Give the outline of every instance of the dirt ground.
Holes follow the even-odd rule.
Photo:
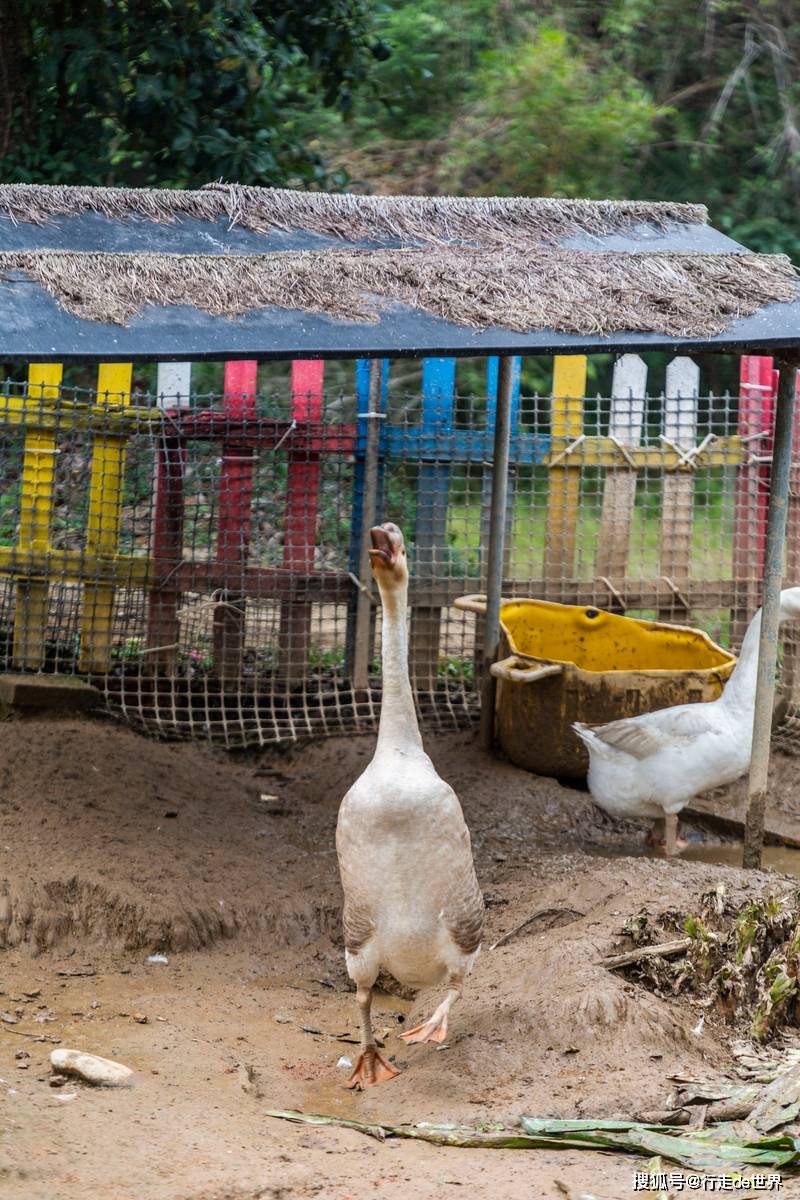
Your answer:
[[[397,1031],[430,1009],[434,996],[401,997],[395,988],[376,997],[376,1028],[403,1072],[396,1080],[360,1095],[346,1091],[340,1058],[357,1055],[357,1013],[343,965],[339,891],[333,837],[339,800],[372,754],[373,737],[337,739],[303,748],[232,758],[205,748],[146,740],[106,719],[24,719],[0,725],[0,1192],[17,1200],[249,1200],[256,1197],[450,1198],[460,1184],[476,1198],[614,1200],[633,1195],[633,1174],[643,1160],[591,1152],[458,1150],[405,1141],[377,1142],[351,1130],[297,1126],[266,1116],[267,1108],[289,1108],[392,1123],[514,1121],[518,1115],[625,1117],[665,1108],[672,1074],[705,1074],[729,1061],[725,1031],[709,1024],[696,1036],[698,1012],[687,1000],[664,1001],[598,966],[597,958],[622,946],[621,922],[646,904],[654,913],[672,905],[690,911],[702,893],[724,880],[733,899],[781,883],[774,872],[746,874],[725,865],[644,858],[644,827],[614,824],[592,806],[589,796],[482,756],[471,732],[426,739],[435,764],[462,798],[489,910],[485,947],[455,1013],[447,1048],[405,1047]],[[55,1042],[121,1060],[137,1072],[133,1088],[50,1087],[49,1054]],[[793,808],[800,761],[776,757],[772,791],[785,812]],[[492,944],[541,907],[555,910],[494,951]],[[782,1196],[800,1196],[800,1186],[786,1181]],[[169,961],[146,961],[156,951]]]

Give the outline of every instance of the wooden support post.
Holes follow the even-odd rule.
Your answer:
[[[317,537],[318,507],[321,464],[319,452],[306,449],[294,453],[290,437],[287,442],[288,467],[284,527],[283,566],[288,571],[303,577],[313,570]],[[294,595],[282,603],[280,623],[280,673],[290,683],[300,682],[306,677],[310,649],[312,604],[307,600]],[[322,421],[323,410],[324,360],[297,360],[292,363],[291,384],[291,414],[294,422]]]
[[[226,586],[214,611],[213,624],[213,658],[215,675],[223,682],[239,679],[242,669],[245,633],[245,611],[244,576],[251,534],[254,451],[229,441],[224,447],[220,477],[218,531],[216,559],[226,569]],[[223,403],[225,414],[236,422],[256,417],[257,362],[252,359],[225,363]]]
[[[359,409],[359,419],[366,422],[364,450],[363,487],[360,502],[359,560],[357,578],[360,583],[357,596],[353,643],[352,681],[354,690],[366,690],[369,685],[369,668],[372,657],[373,635],[373,607],[369,551],[371,544],[368,532],[376,522],[376,514],[381,414],[381,398],[384,374],[382,360],[371,360],[369,374],[369,387],[366,410]]]
[[[178,615],[181,592],[174,586],[183,557],[185,447],[181,438],[167,424],[159,431],[155,451],[154,512],[151,542],[151,552],[158,574],[167,581],[150,589],[148,600],[147,667],[175,670],[180,630]],[[157,375],[157,407],[163,411],[188,409],[191,402],[191,362],[159,363]]]
[[[45,555],[49,551],[57,452],[56,433],[37,429],[26,431],[20,491],[20,514],[17,547],[21,558],[27,552]],[[49,586],[47,580],[20,577],[17,583],[13,638],[13,661],[20,669],[39,670],[44,666],[49,609]],[[62,364],[30,364],[28,372],[26,408],[33,411],[43,400],[57,400],[63,372]]]
[[[664,474],[662,485],[662,508],[660,538],[660,573],[666,580],[672,594],[670,604],[659,611],[659,619],[688,621],[690,614],[677,596],[685,593],[690,579],[695,481],[693,470],[680,470]],[[677,447],[682,453],[696,446],[699,384],[699,368],[690,357],[678,356],[669,363],[666,373],[663,440],[667,448]]]
[[[780,378],[775,413],[773,460],[769,498],[764,580],[751,761],[748,788],[748,802],[743,851],[743,867],[760,869],[763,848],[770,745],[774,700],[780,609],[780,595],[783,578],[785,540],[795,403],[797,392],[798,358],[795,353],[779,358]]]
[[[90,574],[93,560],[100,556],[115,556],[118,551],[119,530],[123,496],[127,433],[95,432],[93,446],[85,546],[86,574],[82,600],[79,670],[89,673],[106,672],[110,664],[113,635],[115,592],[113,585],[90,582]],[[98,404],[129,406],[133,364],[100,364],[97,384]]]
[[[384,463],[380,447],[387,406],[390,361],[380,360],[380,383],[378,400],[373,412],[379,415],[372,418],[368,415],[373,411],[370,399],[373,359],[356,360],[356,397],[357,429],[354,465],[348,565],[351,576],[369,586],[371,581],[367,556],[367,577],[362,576],[362,545],[364,533],[364,502],[370,503],[372,516],[367,529],[381,520],[381,507],[383,491]],[[348,677],[354,681],[359,606],[369,614],[370,629],[366,635],[361,627],[358,634],[364,653],[362,657],[367,669],[373,658],[375,607],[368,605],[366,609],[361,598],[363,594],[358,588],[351,595],[348,602],[345,654],[345,669]],[[368,502],[366,496],[366,480],[368,431],[372,425],[377,439],[371,449],[377,457],[377,464],[372,478],[373,493]],[[359,687],[366,688],[365,670],[361,670]]]
[[[452,358],[436,358],[423,360],[422,399],[422,433],[434,448],[434,453],[420,462],[418,479],[415,548],[412,570],[417,581],[432,579],[447,574],[447,522],[451,466],[449,462],[436,462],[435,449],[438,438],[448,440],[452,436],[456,361]],[[433,691],[437,676],[441,630],[441,607],[421,606],[412,608],[410,646],[411,680],[417,690]]]
[[[744,440],[745,462],[738,468],[735,496],[733,558],[733,574],[737,590],[737,602],[731,612],[731,644],[738,647],[759,602],[758,593],[764,569],[769,488],[772,427],[777,380],[772,357],[751,355],[741,357],[738,434]]]
[[[602,512],[595,567],[595,575],[607,578],[619,591],[623,590],[627,572],[631,533],[635,504],[637,473],[621,456],[619,465],[605,471]],[[638,446],[641,442],[646,397],[647,365],[638,354],[623,354],[614,363],[609,430],[609,436],[626,449]]]
[[[482,475],[479,560],[480,564],[481,590],[486,591],[488,564],[488,547],[490,534],[493,478],[493,468],[484,464]],[[500,357],[493,356],[487,359],[487,439],[495,439]],[[512,438],[519,427],[521,399],[521,357],[509,357],[508,362],[511,374],[510,420],[510,433]],[[504,539],[504,552],[503,575],[509,577],[513,537],[515,478],[510,465],[507,492],[506,525]],[[477,614],[475,622],[474,665],[476,688],[480,690],[482,677],[485,647],[485,618]]]
[[[493,456],[492,499],[487,573],[486,610],[484,621],[484,661],[481,697],[480,737],[482,747],[488,751],[493,744],[496,682],[489,669],[497,656],[500,633],[500,617],[503,577],[504,548],[507,512],[507,494],[513,373],[512,359],[502,358],[499,371]]]
[[[569,456],[565,455],[557,465],[550,468],[544,573],[547,580],[554,582],[570,580],[573,576],[580,493],[581,468],[569,464]],[[559,356],[554,357],[553,394],[551,420],[552,438],[567,437],[572,442],[581,437],[583,426],[583,399],[585,395],[587,359],[583,355]]]
[[[792,458],[788,502],[786,548],[786,576],[789,586],[800,585],[800,378],[798,378],[798,393],[795,406],[792,446]],[[783,653],[781,675],[781,695],[791,704],[797,703],[800,680],[800,645],[795,627],[788,625],[783,636]]]

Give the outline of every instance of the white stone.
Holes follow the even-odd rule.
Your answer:
[[[98,1086],[128,1086],[132,1081],[134,1072],[123,1064],[98,1056],[72,1049],[59,1048],[52,1051],[50,1055],[51,1065],[56,1072],[76,1076],[91,1084]]]

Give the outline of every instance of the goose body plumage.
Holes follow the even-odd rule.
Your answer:
[[[347,794],[340,810],[337,839],[345,903],[343,916],[348,970],[355,980],[387,970],[401,983],[416,988],[440,984],[459,970],[468,971],[480,943],[483,905],[473,869],[469,835],[455,791],[439,777],[426,753],[398,750],[376,757]]]

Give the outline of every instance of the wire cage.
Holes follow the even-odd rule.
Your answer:
[[[300,361],[259,368],[254,361],[232,362],[216,368],[164,363],[156,370],[104,363],[90,381],[86,371],[39,364],[3,384],[0,402],[0,669],[74,674],[90,679],[131,723],[164,736],[191,736],[235,747],[375,728],[380,702],[380,611],[362,552],[369,525],[392,518],[404,529],[411,563],[410,666],[420,717],[425,728],[457,727],[476,718],[483,654],[481,619],[452,607],[457,596],[485,591],[498,359],[430,359],[389,363]],[[763,571],[776,374],[771,358],[755,356],[727,360],[732,391],[702,391],[700,366],[685,355],[649,365],[635,353],[597,364],[580,355],[558,356],[531,369],[515,359],[503,595],[537,597],[700,626],[722,644],[736,648],[757,605]],[[800,493],[793,479],[787,543],[787,578],[799,578]],[[789,643],[782,667],[790,704],[795,704],[794,651]],[[791,706],[783,738],[791,748],[797,723]],[[588,395],[587,368],[605,393]]]

